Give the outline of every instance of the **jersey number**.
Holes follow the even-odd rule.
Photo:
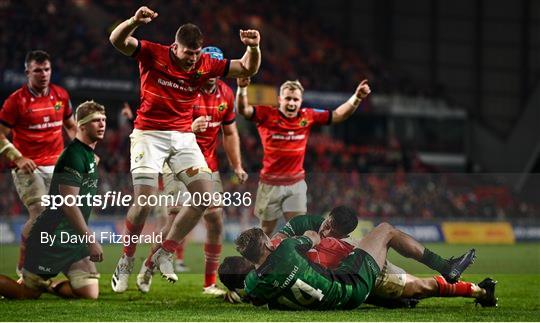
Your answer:
[[[312,303],[316,300],[320,301],[323,299],[324,295],[320,289],[316,289],[305,282],[299,279],[297,279],[294,285],[291,286],[291,291],[295,298],[298,303],[302,305],[308,305]],[[289,307],[295,308],[297,304],[293,304],[284,296],[279,296],[278,302]],[[308,297],[305,296],[307,293]]]

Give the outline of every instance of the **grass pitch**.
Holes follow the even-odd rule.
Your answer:
[[[13,301],[0,299],[0,321],[538,321],[540,317],[540,243],[529,243],[510,246],[474,246],[431,244],[428,247],[444,256],[458,255],[471,246],[477,248],[477,261],[469,269],[463,279],[477,282],[488,276],[498,280],[497,293],[499,300],[499,308],[487,308],[475,307],[471,299],[459,298],[443,298],[422,300],[415,309],[397,310],[388,310],[365,305],[353,311],[307,312],[277,312],[244,304],[233,305],[201,293],[202,287],[203,254],[201,245],[189,244],[186,250],[186,261],[192,273],[180,275],[180,280],[175,284],[169,284],[156,275],[150,293],[143,295],[135,287],[135,274],[131,278],[129,290],[121,295],[113,293],[110,286],[111,274],[120,255],[120,246],[104,246],[105,260],[98,268],[101,273],[100,288],[101,293],[99,301],[63,300],[50,295],[44,295],[37,301]],[[0,250],[0,273],[15,277],[14,270],[18,252],[17,246],[1,245]],[[393,253],[389,256],[393,262],[410,272],[422,276],[434,274],[422,265],[405,259]],[[141,246],[136,255],[141,258],[135,263],[137,272],[147,250],[147,246]],[[228,243],[224,248],[224,256],[236,254]]]

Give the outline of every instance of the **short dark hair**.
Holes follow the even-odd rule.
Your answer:
[[[220,280],[229,290],[234,291],[237,289],[241,289],[245,288],[244,283],[245,278],[250,271],[255,269],[254,265],[250,262],[244,258],[240,256],[230,256],[225,258],[218,268],[218,275]]]
[[[35,61],[40,64],[46,61],[50,61],[50,55],[46,52],[42,50],[34,50],[27,52],[27,53],[25,57],[25,69],[27,69],[29,65],[32,61]]]
[[[332,219],[332,225],[334,230],[339,233],[343,235],[347,235],[354,231],[358,224],[358,218],[355,211],[351,208],[346,206],[338,206],[331,211],[329,215]]]
[[[263,254],[265,246],[265,234],[261,228],[251,228],[241,233],[239,237],[235,240],[236,250],[245,258],[251,262],[255,263],[259,261]]]
[[[203,43],[203,35],[199,27],[191,23],[187,23],[179,27],[176,33],[175,40],[178,43],[191,49],[196,49],[202,47]]]

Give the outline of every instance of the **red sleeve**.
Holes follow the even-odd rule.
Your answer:
[[[225,98],[227,105],[227,110],[223,120],[223,124],[227,125],[233,123],[235,120],[236,113],[235,112],[234,102],[235,100],[234,95],[232,91],[228,86],[224,85],[223,88],[224,88]]]
[[[207,59],[207,63],[208,73],[209,78],[220,77],[224,77],[228,74],[230,61],[227,59],[220,60],[213,58],[212,58],[207,54],[202,54],[204,55],[204,59]]]
[[[327,125],[331,124],[332,120],[332,111],[328,110],[320,109],[311,109],[312,113],[312,117],[315,125],[316,124],[323,125]]]
[[[69,94],[66,89],[60,88],[61,98],[63,102],[65,109],[64,107],[64,112],[63,116],[64,120],[70,118],[73,114],[73,109]]]
[[[5,100],[3,105],[0,111],[0,123],[9,128],[13,128],[17,122],[18,117],[17,100],[15,95],[11,95]]]
[[[265,122],[268,118],[270,112],[273,107],[267,106],[253,106],[253,115],[252,115],[250,120],[258,124],[261,123]]]
[[[153,48],[158,45],[154,43],[144,40],[138,40],[138,44],[137,47],[132,55],[135,59],[144,64],[151,62],[153,57]]]

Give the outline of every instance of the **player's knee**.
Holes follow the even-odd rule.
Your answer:
[[[223,226],[222,213],[223,211],[221,207],[211,207],[206,210],[206,211],[204,215],[204,218],[206,222],[208,231],[213,233],[214,234],[221,234],[223,230]]]
[[[81,298],[90,299],[97,299],[99,296],[99,283],[98,285],[100,275],[97,273],[93,273],[82,270],[76,269],[70,271],[67,275],[74,293]]]
[[[392,225],[386,222],[381,222],[376,228],[377,230],[385,233],[386,234],[390,234],[396,229]]]
[[[41,202],[36,201],[28,206],[29,217],[28,222],[33,223],[33,222],[37,217],[37,216],[43,212],[45,208],[41,205]]]

